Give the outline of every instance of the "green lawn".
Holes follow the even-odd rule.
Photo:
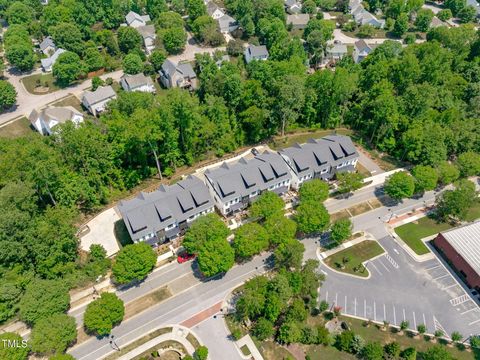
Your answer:
[[[36,94],[43,94],[50,93],[56,91],[61,88],[56,84],[52,74],[48,73],[46,74],[36,74],[22,78],[22,82],[24,86],[29,93]],[[41,88],[37,88],[38,83],[38,79],[40,82]],[[36,89],[43,89],[40,91],[36,91]]]
[[[466,221],[473,221],[479,219],[480,219],[480,201],[477,200],[475,204],[470,209],[467,215]]]
[[[354,269],[364,262],[383,253],[384,249],[375,241],[369,240],[365,240],[365,241],[338,252],[330,256],[323,260],[327,265],[339,271],[363,277],[367,277],[369,275],[368,270],[364,268],[356,271]],[[349,259],[347,263],[342,264],[344,259]]]
[[[439,223],[435,220],[429,217],[423,217],[417,221],[405,224],[395,228],[396,233],[416,254],[421,255],[428,253],[430,251],[421,239],[423,238],[434,235],[442,231],[452,228],[451,224],[445,223]]]
[[[0,127],[0,138],[16,138],[31,134],[33,130],[30,126],[30,122],[25,116],[19,119],[12,122],[7,125]]]

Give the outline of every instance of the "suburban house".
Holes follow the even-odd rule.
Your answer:
[[[326,53],[325,62],[333,61],[334,62],[341,60],[343,57],[347,55],[348,49],[347,51],[347,46],[344,44],[338,44],[332,43],[334,44],[330,44],[327,46]]]
[[[146,25],[138,27],[135,29],[139,32],[143,39],[145,51],[147,55],[151,54],[155,48],[155,46],[156,34],[154,25]]]
[[[140,15],[132,11],[131,11],[126,15],[125,20],[126,18],[126,24],[131,27],[136,28],[147,25],[147,22],[151,21],[150,16],[148,15]]]
[[[244,54],[246,62],[249,63],[253,60],[267,60],[269,55],[268,51],[265,45],[255,46],[257,45],[248,45],[245,49]]]
[[[217,20],[219,28],[221,33],[226,34],[234,31],[239,28],[238,22],[233,18],[229,15],[225,14]]]
[[[190,63],[184,63],[176,65],[171,61],[167,59],[162,65],[162,69],[159,71],[161,83],[167,88],[178,87],[180,88],[195,89],[197,88],[197,77]]]
[[[56,51],[56,46],[53,40],[50,36],[45,37],[39,46],[41,51],[46,55],[50,56],[51,55]]]
[[[51,135],[55,126],[71,121],[77,125],[83,122],[84,118],[82,113],[70,106],[64,107],[48,107],[42,110],[33,110],[29,116],[29,120],[32,125],[40,134],[45,135]]]
[[[334,177],[336,173],[350,171],[355,169],[359,156],[352,141],[349,137],[341,135],[330,135],[319,139],[310,139],[307,143],[301,144],[296,144],[291,147],[280,150],[279,153],[289,167],[292,173],[292,188],[298,189],[303,182],[316,178],[328,180]]]
[[[217,5],[212,1],[208,1],[206,4],[207,11],[208,15],[214,19],[214,20],[218,20],[220,18],[225,15],[225,12]]]
[[[290,25],[292,26],[292,29],[297,29],[301,30],[305,29],[310,19],[310,18],[309,14],[290,14],[292,15],[287,15],[287,19],[286,22],[287,26]]]
[[[374,15],[367,11],[364,7],[361,0],[350,0],[349,5],[350,11],[356,23],[360,25],[370,25],[377,28],[383,28],[385,25],[385,20],[381,19],[377,19]]]
[[[294,0],[285,0],[284,2],[285,10],[287,13],[292,14],[297,14],[301,13],[302,8],[302,4],[301,3]]]
[[[124,75],[121,80],[120,83],[123,89],[128,92],[135,91],[154,93],[156,91],[155,87],[151,78],[141,73],[134,75]]]
[[[466,6],[472,6],[476,11],[477,17],[479,17],[480,15],[480,4],[475,0],[467,0],[466,2]]]
[[[434,244],[443,254],[456,271],[469,287],[480,290],[480,220],[472,223],[439,233],[434,240]]]
[[[59,48],[49,57],[44,59],[41,59],[41,65],[44,72],[51,72],[53,67],[53,66],[58,58],[62,53],[66,52],[66,50]]]
[[[249,160],[242,158],[238,162],[231,164],[224,162],[220,167],[213,169],[209,169],[204,173],[207,186],[216,206],[224,216],[245,208],[260,195],[263,191],[273,191],[278,194],[285,194],[289,189],[292,176],[286,164],[277,153],[265,151],[264,153],[260,154]]]
[[[199,178],[189,175],[188,177],[170,186],[161,185],[156,191],[150,192],[142,192],[134,199],[121,201],[117,207],[122,217],[128,231],[132,239],[135,243],[143,241],[153,245],[176,238],[179,234],[183,234],[193,221],[200,216],[210,213],[214,211],[214,206],[206,186]]]
[[[367,44],[364,40],[360,40],[356,42],[355,43],[354,45],[353,58],[356,64],[360,62],[365,58],[374,50],[377,45],[371,45]]]
[[[104,86],[98,88],[94,91],[85,91],[82,98],[82,103],[89,112],[95,116],[97,116],[105,110],[107,103],[116,98],[116,94],[111,86]]]

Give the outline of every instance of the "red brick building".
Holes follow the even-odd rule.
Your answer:
[[[434,239],[434,243],[460,275],[469,287],[480,290],[480,221],[479,221],[450,230],[441,233]]]

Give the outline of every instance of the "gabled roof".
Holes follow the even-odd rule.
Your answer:
[[[173,76],[176,70],[176,66],[171,60],[167,59],[166,59],[162,65],[162,70],[161,70],[164,74],[169,76],[169,77]]]
[[[49,57],[44,59],[41,59],[41,63],[43,68],[49,68],[54,65],[54,64],[58,58],[62,53],[66,52],[66,50],[59,48],[58,48],[53,55]]]
[[[135,28],[137,29],[137,30],[144,39],[150,37],[155,38],[156,36],[155,28],[154,25],[146,25]]]
[[[139,239],[148,234],[157,232],[172,224],[185,221],[190,217],[208,209],[214,206],[209,194],[208,190],[205,184],[198,178],[190,175],[185,179],[170,186],[160,186],[158,190],[150,193],[140,193],[136,198],[129,200],[121,201],[117,207],[120,212],[130,234],[133,239]]]
[[[265,45],[258,45],[260,46],[252,45],[248,45],[247,50],[250,55],[250,56],[255,58],[257,57],[261,57],[268,56],[269,54],[267,49]]]
[[[141,73],[134,75],[125,75],[122,79],[127,85],[130,89],[134,89],[142,86],[149,85],[153,85],[152,78],[148,77]]]
[[[180,73],[185,77],[194,78],[196,77],[196,73],[195,73],[191,64],[189,63],[181,63],[180,65],[179,63],[176,69],[179,73]]]
[[[307,143],[301,144],[296,144],[293,146],[279,151],[280,154],[286,157],[290,160],[290,165],[292,169],[296,174],[303,175],[303,173],[318,172],[328,167],[337,165],[345,161],[358,157],[358,153],[349,137],[341,135],[330,135],[319,139],[310,139]]]
[[[237,24],[237,21],[232,17],[226,14],[217,19],[219,26],[220,30],[223,31],[227,31],[231,25],[232,26],[233,26]]]
[[[101,87],[98,87],[97,90],[93,91],[85,91],[83,95],[83,98],[87,103],[90,106],[108,99],[112,98],[116,96],[115,92],[111,86],[105,86]]]
[[[328,45],[327,48],[326,52],[329,53],[341,53],[345,54],[348,52],[347,47],[345,44],[330,44],[332,45]]]
[[[355,47],[359,52],[366,51],[370,51],[372,50],[372,46],[371,48],[363,39],[356,42],[355,43]]]
[[[310,19],[310,18],[309,14],[293,14],[291,15],[287,15],[287,19],[286,22],[287,24],[300,25],[307,25],[307,24]]]
[[[243,158],[237,162],[232,164],[224,163],[219,167],[215,169],[210,169],[205,172],[206,179],[214,189],[220,199],[224,202],[228,201],[232,199],[249,195],[258,190],[262,191],[268,189],[268,187],[283,181],[291,179],[291,175],[288,170],[287,166],[281,157],[276,153],[266,151],[250,160]]]
[[[150,21],[150,19],[149,15],[144,15],[142,16],[135,12],[131,11],[126,15],[126,17],[125,18],[128,25],[132,24],[135,20],[145,23],[149,21]]]
[[[220,10],[223,14],[224,13],[223,10],[212,1],[209,1],[206,5],[208,15],[211,16],[213,15],[216,10]]]
[[[53,40],[50,36],[45,37],[39,46],[42,51],[43,51],[49,47],[57,48]]]
[[[34,109],[29,116],[29,121],[34,122],[40,117],[45,121],[55,120],[59,123],[64,123],[70,120],[75,116],[83,116],[79,111],[74,108],[70,106],[64,107],[49,107],[44,109],[40,111]]]

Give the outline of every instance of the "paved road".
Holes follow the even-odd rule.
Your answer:
[[[409,200],[391,208],[391,211],[384,207],[353,218],[354,230],[364,230],[374,235],[386,251],[385,255],[367,263],[371,275],[371,279],[361,280],[340,274],[323,265],[319,268],[328,275],[324,285],[320,291],[320,298],[325,299],[331,304],[335,303],[343,308],[344,313],[378,321],[386,320],[395,325],[406,319],[414,330],[418,324],[425,324],[430,334],[439,329],[448,334],[458,330],[465,336],[480,333],[480,310],[476,303],[467,295],[464,288],[438,258],[422,262],[416,262],[387,232],[385,225],[392,213],[402,213],[425,202],[429,204],[433,202],[434,195],[431,191],[419,200]]]
[[[188,319],[199,312],[223,300],[230,291],[248,279],[264,272],[265,262],[267,255],[255,257],[252,261],[232,268],[223,278],[198,284],[178,295],[150,308],[125,322],[113,329],[112,334],[116,337],[116,342],[120,348],[128,342],[140,337],[151,331],[169,324],[178,324]],[[108,339],[101,339],[93,338],[69,350],[69,353],[79,360],[97,360],[114,351],[110,345]]]
[[[78,96],[80,96],[82,92],[91,87],[91,79],[87,80],[80,84],[47,94],[41,95],[35,95],[28,93],[21,83],[22,78],[39,72],[38,70],[26,75],[24,74],[19,74],[10,69],[4,73],[6,78],[14,86],[17,92],[17,105],[14,110],[0,114],[0,126],[18,117],[29,115],[33,109],[44,107],[48,104],[67,96],[71,94]],[[100,76],[104,79],[110,77],[115,80],[118,81],[123,74],[123,71],[117,71]]]

